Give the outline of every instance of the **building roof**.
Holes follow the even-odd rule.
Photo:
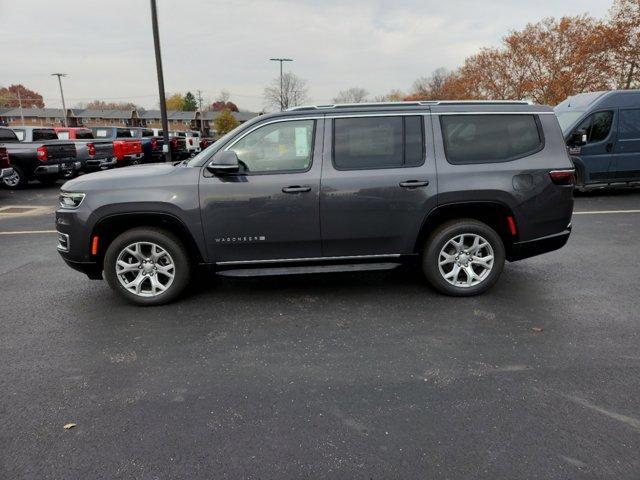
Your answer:
[[[129,119],[133,117],[134,111],[133,109],[129,110],[96,109],[84,109],[82,110],[77,110],[73,111],[74,115],[79,118],[96,118],[119,119]]]

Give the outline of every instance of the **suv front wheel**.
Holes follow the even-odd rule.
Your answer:
[[[425,244],[422,256],[422,269],[430,284],[437,290],[445,294],[455,296],[470,296],[482,293],[489,289],[498,279],[503,269],[505,258],[505,248],[499,235],[487,225],[479,221],[471,219],[457,219],[443,224],[434,231]]]
[[[110,244],[106,252],[104,262],[104,275],[111,288],[130,302],[140,305],[158,305],[167,303],[179,296],[188,283],[191,269],[188,253],[181,241],[169,232],[154,228],[137,228],[122,233]]]

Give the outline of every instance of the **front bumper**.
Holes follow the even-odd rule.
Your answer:
[[[565,231],[559,233],[526,241],[514,243],[507,251],[507,260],[512,261],[516,261],[546,253],[562,248],[568,241],[571,231],[571,225],[569,225]]]
[[[70,260],[61,253],[63,259],[67,265],[75,270],[85,274],[92,280],[101,280],[103,279],[101,266],[96,262],[81,262]]]
[[[0,179],[11,176],[14,172],[13,168],[9,167],[10,168],[6,168],[0,169]]]

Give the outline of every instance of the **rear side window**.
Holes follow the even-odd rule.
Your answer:
[[[591,115],[581,122],[575,130],[584,130],[587,134],[587,143],[593,143],[605,140],[609,135],[613,121],[613,111],[601,111],[603,112],[598,112]]]
[[[56,132],[52,129],[33,129],[33,141],[50,140],[54,140],[58,139]]]
[[[421,165],[424,160],[424,141],[422,116],[394,116],[384,117],[339,118],[334,119],[333,146],[333,160],[335,168],[341,170],[395,168],[406,167]]]
[[[620,139],[640,139],[640,109],[632,109],[630,110],[620,110],[619,123],[619,129],[618,134]]]
[[[93,134],[91,130],[80,130],[76,131],[76,139],[94,139]]]
[[[542,149],[544,142],[536,116],[519,114],[469,114],[465,115],[440,115],[446,157],[449,163],[458,164],[492,163],[510,161],[530,155]]]
[[[130,130],[126,129],[117,129],[117,137],[132,138],[132,135]]]
[[[143,130],[142,132],[142,136],[145,137],[153,137],[153,131],[151,130]]]

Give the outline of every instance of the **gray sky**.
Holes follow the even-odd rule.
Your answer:
[[[313,103],[327,103],[341,90],[353,86],[365,87],[373,97],[393,89],[409,90],[414,80],[440,67],[454,68],[481,47],[496,45],[506,33],[547,16],[575,15],[581,13],[604,18],[611,3],[606,0],[485,0],[395,0],[306,0],[290,1],[272,0],[250,1],[158,0],[158,6],[166,89],[168,93],[202,90],[204,98],[214,99],[222,88],[231,92],[231,99],[244,109],[259,110],[264,106],[263,89],[278,73],[277,63],[267,61],[271,57],[289,57],[296,60],[284,66],[308,81],[310,97]],[[68,107],[95,99],[110,101],[131,101],[149,108],[157,108],[158,103],[149,2],[145,0],[90,0],[85,2],[66,0],[0,0],[0,22],[4,55],[0,69],[0,87],[20,82],[44,95],[46,106],[60,107],[57,83],[51,72],[66,72],[69,76],[63,80]]]

